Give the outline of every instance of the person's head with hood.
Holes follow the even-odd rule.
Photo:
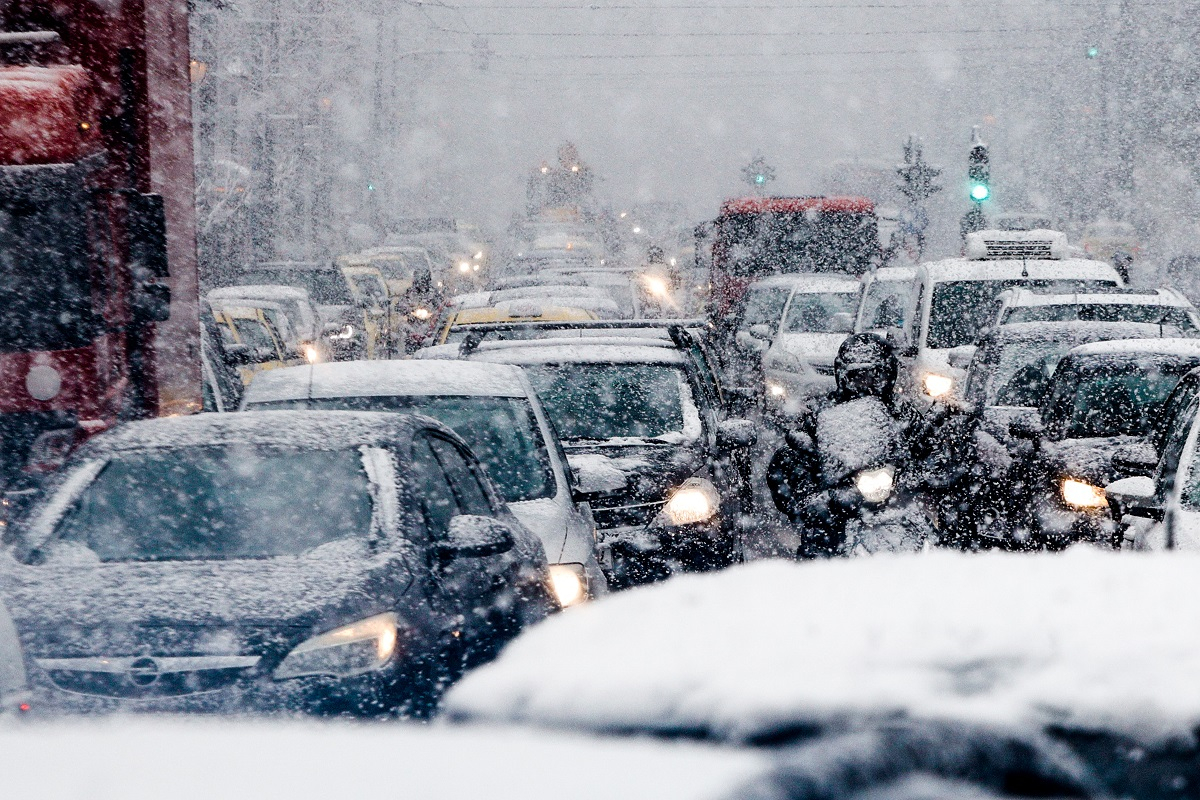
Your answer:
[[[414,272],[411,288],[411,292],[423,294],[430,292],[432,285],[432,280],[431,273],[428,267],[418,267]]]
[[[879,336],[869,333],[858,333],[850,336],[842,343],[834,362],[834,369],[838,399],[843,402],[869,396],[875,396],[887,402],[892,400],[898,373],[898,363],[891,346]]]

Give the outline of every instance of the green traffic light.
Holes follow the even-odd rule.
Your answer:
[[[1098,46],[1093,45],[1087,48],[1086,55],[1088,59],[1094,59],[1098,57],[1100,51]]]
[[[990,190],[988,186],[984,184],[974,184],[970,190],[970,196],[973,201],[978,202],[986,201],[990,196]]]
[[[760,174],[754,175],[754,182],[759,185],[764,184],[766,179],[764,175]]]

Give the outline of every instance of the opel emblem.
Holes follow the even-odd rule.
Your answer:
[[[156,682],[160,674],[158,665],[153,658],[143,657],[135,660],[130,664],[127,670],[129,678],[133,684],[143,687],[148,686]]]

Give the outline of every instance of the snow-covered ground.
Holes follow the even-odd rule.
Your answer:
[[[0,762],[6,765],[2,788],[3,797],[45,800],[201,800],[255,798],[418,798],[422,800],[517,799],[568,797],[572,800],[710,800],[739,798],[766,770],[766,761],[758,755],[708,746],[635,740],[611,740],[497,728],[444,728],[413,725],[298,722],[247,722],[161,719],[124,719],[0,727]]]
[[[599,730],[704,731],[733,741],[808,721],[904,715],[1010,726],[1097,726],[1149,741],[1191,731],[1200,721],[1200,556],[1105,553],[1081,549],[1058,555],[959,554],[947,552],[806,563],[761,562],[715,574],[680,577],[664,584],[631,591],[544,622],[508,647],[498,661],[466,677],[447,697],[452,717]]]

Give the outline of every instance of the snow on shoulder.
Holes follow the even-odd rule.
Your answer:
[[[1043,728],[1048,725],[1108,730],[1150,743],[1191,732],[1200,722],[1200,583],[1200,556],[1111,554],[1079,549],[1058,555],[968,554],[940,552],[806,563],[762,562],[713,574],[680,577],[660,585],[619,594],[544,622],[510,645],[496,662],[468,675],[446,698],[451,718],[513,722],[591,730],[692,731],[735,742],[802,724],[905,716]]]

